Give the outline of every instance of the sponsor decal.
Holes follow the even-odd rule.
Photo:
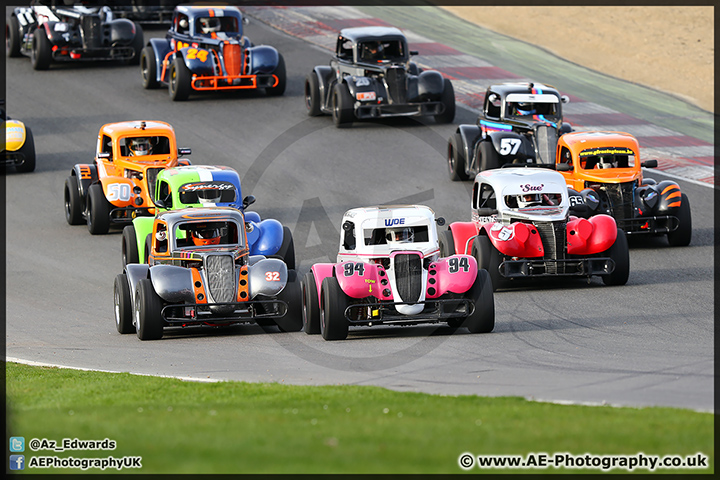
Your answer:
[[[368,78],[364,77],[361,77],[357,78],[355,83],[357,87],[358,86],[368,86],[370,85],[370,81]],[[374,93],[373,91],[373,95],[374,97]]]
[[[605,147],[601,148],[597,148],[585,150],[579,153],[579,157],[595,156],[606,155],[634,155],[634,153],[631,149],[627,148],[617,147]]]
[[[203,182],[199,183],[194,183],[186,184],[180,187],[179,192],[191,192],[201,190],[230,190],[235,189],[233,185],[229,183],[210,183]]]
[[[374,92],[358,92],[356,95],[357,100],[364,101],[372,101],[376,99],[376,93]]]
[[[520,186],[521,190],[526,193],[529,192],[541,192],[544,186],[544,184],[537,185],[525,184]]]
[[[405,218],[394,218],[392,219],[385,219],[385,226],[389,226],[387,227],[398,225],[404,225],[405,223]]]

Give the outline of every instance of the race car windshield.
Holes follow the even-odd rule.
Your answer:
[[[428,230],[428,226],[415,226],[413,227],[401,227],[364,229],[363,233],[365,245],[369,246],[374,245],[394,245],[408,243],[421,243],[429,241]]]
[[[562,200],[562,193],[520,193],[522,194],[506,195],[504,197],[505,204],[510,208],[517,210],[533,209],[550,210],[553,212],[559,211]]]
[[[508,102],[507,107],[508,117],[532,117],[538,115],[540,115],[549,120],[559,120],[558,103],[530,102]]]
[[[120,154],[125,157],[134,156],[138,156],[135,147],[136,144],[148,146],[148,151],[143,155],[168,155],[171,153],[170,148],[170,142],[168,137],[162,136],[144,136],[136,135],[132,137],[124,137],[119,140]]]
[[[196,32],[199,34],[211,35],[213,33],[217,33],[222,32],[228,34],[239,33],[238,23],[236,18],[232,17],[199,17],[196,22]]]
[[[176,248],[194,248],[199,246],[228,247],[236,248],[243,245],[244,241],[244,236],[236,223],[231,221],[217,221],[213,222],[195,222],[179,224],[176,228]]]
[[[179,189],[179,198],[182,203],[187,205],[192,204],[207,204],[232,203],[237,200],[236,189],[234,185],[230,182],[212,181],[206,182],[195,182],[182,185]]]
[[[405,53],[403,47],[403,43],[399,40],[393,40],[391,41],[372,41],[360,43],[359,48],[359,60],[373,63],[371,62],[401,62],[405,60]]]
[[[632,168],[635,164],[635,156],[632,150],[625,148],[618,148],[606,147],[604,148],[595,148],[582,151],[579,155],[580,167],[585,170],[620,168]]]

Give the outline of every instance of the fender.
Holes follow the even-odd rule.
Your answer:
[[[573,129],[570,123],[566,122],[563,122],[560,127],[558,131],[558,137],[565,134],[566,133],[570,133],[574,130]]]
[[[257,223],[261,222],[261,218],[259,214],[257,212],[251,211],[245,211],[244,213],[245,221],[248,222],[252,222]]]
[[[460,294],[467,292],[473,285],[477,276],[478,268],[476,259],[470,255],[454,255],[452,256],[439,259],[431,264],[428,269],[428,282],[426,286],[427,297],[432,299],[437,298],[449,292]]]
[[[147,44],[152,50],[155,57],[156,67],[156,81],[165,81],[162,77],[162,65],[165,58],[171,51],[170,43],[167,39],[157,38],[151,38]]]
[[[313,276],[316,286],[316,290],[318,293],[318,298],[321,294],[321,288],[323,280],[328,277],[333,276],[333,272],[335,265],[331,263],[316,263],[310,269],[313,274]],[[319,297],[317,301],[320,301]]]
[[[133,190],[135,183],[130,179],[124,177],[114,176],[107,176],[109,177],[104,177],[99,180],[106,198],[110,203],[116,207],[125,207],[133,205]]]
[[[462,124],[457,129],[456,133],[460,134],[462,144],[463,154],[466,161],[466,171],[470,162],[472,161],[476,146],[482,137],[482,133],[481,129],[478,125]]]
[[[681,206],[681,191],[678,184],[672,181],[664,180],[659,183],[655,186],[649,188],[654,188],[659,192],[660,196],[656,210],[659,213],[669,213],[674,212]]]
[[[125,266],[124,272],[128,279],[131,301],[134,311],[135,305],[135,292],[137,284],[140,279],[144,279],[148,278],[149,273],[149,265],[145,264],[129,264]]]
[[[387,274],[382,266],[378,264],[374,264],[350,261],[336,264],[335,275],[342,290],[351,298],[363,298],[371,296],[375,297],[381,300],[390,300],[393,298],[392,293],[388,287],[383,286],[382,281],[388,279]],[[383,296],[383,290],[387,290],[391,295]]]
[[[130,45],[134,39],[137,33],[135,25],[131,20],[124,18],[120,18],[107,22],[110,28],[111,44],[116,45],[116,44],[123,45],[121,44]]]
[[[141,262],[145,259],[145,244],[147,235],[153,232],[154,218],[147,216],[140,216],[133,219],[132,223],[135,229],[136,235],[136,240],[138,251],[138,256]]]
[[[368,101],[373,101],[385,94],[385,89],[375,79],[368,77],[360,77],[346,76],[344,80],[353,99],[357,101],[363,100]],[[359,93],[362,98],[358,98]]]
[[[276,254],[282,245],[283,235],[283,228],[281,223],[274,219],[267,219],[257,223],[253,222],[253,234],[258,233],[251,245],[248,237],[248,242],[250,245],[250,255],[262,255],[267,256]]]
[[[332,89],[333,73],[332,69],[328,66],[316,66],[313,70],[316,74],[318,79],[319,85],[319,89],[320,97],[322,100],[321,104],[324,108],[328,103],[329,93]]]
[[[509,225],[504,225],[500,223],[496,223],[482,227],[487,233],[490,240],[494,247],[502,254],[513,257],[530,258],[543,257],[544,251],[541,238],[536,228],[531,224],[520,222],[516,222]]]
[[[423,101],[439,101],[442,95],[444,87],[444,82],[442,74],[440,72],[433,70],[422,71],[417,78],[417,94],[419,99]]]
[[[478,226],[472,222],[454,222],[449,225],[449,229],[452,231],[454,243],[455,252],[461,254],[468,254],[471,250],[472,241],[468,241],[472,238],[478,235]]]
[[[194,293],[192,273],[192,269],[173,265],[167,265],[164,264],[148,267],[148,275],[152,282],[155,291],[165,301],[171,303],[196,303]]]
[[[5,149],[8,151],[17,151],[22,147],[26,139],[26,131],[25,126],[21,121],[13,120],[7,120],[5,123]]]
[[[265,258],[256,262],[250,269],[248,277],[249,285],[249,295],[252,300],[259,295],[274,297],[282,291],[287,284],[288,276],[288,272],[286,264],[282,260],[271,258]]]
[[[279,52],[273,47],[265,45],[261,45],[259,46],[251,47],[247,49],[248,54],[249,74],[255,75],[260,74],[270,74],[274,72],[278,65],[279,61]]]
[[[605,252],[615,243],[618,229],[614,218],[608,215],[602,214],[593,216],[589,219],[579,218],[573,218],[567,224],[566,232],[567,242],[567,253],[573,255],[587,255]]]
[[[191,73],[197,75],[206,75],[215,76],[215,56],[209,50],[198,47],[184,47],[175,53],[175,57],[180,56]]]
[[[43,25],[47,35],[48,39],[53,46],[63,47],[69,43],[63,38],[62,34],[70,32],[73,30],[72,26],[65,22],[57,21],[46,21]]]
[[[531,141],[524,135],[507,131],[491,131],[486,133],[486,136],[489,137],[494,148],[500,157],[508,157],[512,159],[518,159],[522,162],[532,163],[536,158],[534,146]]]
[[[80,196],[84,205],[88,189],[93,183],[97,183],[98,179],[97,168],[95,164],[76,164],[70,174],[78,178],[78,185]]]

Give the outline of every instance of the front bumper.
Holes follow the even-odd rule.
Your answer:
[[[6,166],[19,166],[25,164],[25,157],[22,153],[18,152],[11,152],[3,151],[0,157],[0,161]]]
[[[355,116],[359,119],[382,118],[389,117],[438,115],[443,113],[445,108],[443,102],[424,102],[420,103],[396,104],[361,104],[355,108]]]
[[[618,225],[627,235],[650,234],[664,234],[676,230],[679,225],[679,219],[674,216],[666,216],[639,217],[631,219],[618,220]]]
[[[155,212],[155,207],[120,207],[111,209],[109,215],[111,224],[130,224],[134,218],[141,216],[154,216]]]
[[[428,300],[414,303],[408,302],[362,303],[352,304],[345,309],[345,318],[350,325],[361,326],[369,326],[383,324],[410,325],[425,323],[433,323],[446,322],[451,319],[464,318],[474,313],[475,305],[469,299],[459,298],[455,299],[442,299]],[[407,315],[399,314],[393,306],[398,305],[417,305],[420,304],[426,306],[421,313],[414,315]]]
[[[271,88],[277,86],[279,82],[278,76],[272,74],[261,74],[257,75],[219,76],[193,76],[191,84],[192,88],[197,91],[218,90],[255,89],[260,88]]]
[[[161,316],[165,322],[173,326],[201,325],[205,324],[216,325],[228,325],[244,323],[254,323],[256,319],[271,318],[280,318],[286,315],[288,308],[287,303],[281,300],[252,300],[244,302],[197,304],[178,304],[165,306],[161,311]]]
[[[615,263],[610,257],[592,257],[588,258],[554,259],[529,259],[507,260],[500,263],[499,268],[499,272],[503,277],[508,278],[553,277],[564,276],[589,277],[595,275],[606,275],[612,273],[615,268]]]
[[[61,62],[64,61],[100,61],[104,60],[111,61],[125,61],[130,60],[135,57],[135,52],[133,48],[129,46],[123,46],[119,47],[87,48],[77,47],[65,47],[56,49],[52,53],[53,60]]]

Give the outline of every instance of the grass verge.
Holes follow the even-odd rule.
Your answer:
[[[668,408],[628,408],[571,406],[532,402],[514,397],[443,396],[393,391],[376,387],[338,386],[298,386],[236,382],[196,383],[173,379],[31,366],[6,363],[7,436],[23,436],[29,446],[31,439],[115,440],[118,446],[113,451],[24,451],[27,466],[33,456],[88,458],[142,456],[142,469],[126,473],[462,473],[457,460],[464,451],[477,455],[526,455],[531,452],[607,455],[694,455],[700,452],[709,457],[707,470],[658,470],[664,473],[714,473],[713,414]],[[508,473],[558,473],[558,469],[504,469]],[[25,472],[73,472],[66,469],[44,470],[26,468]],[[601,473],[596,469],[581,469],[577,473]],[[469,472],[490,472],[476,467]]]

